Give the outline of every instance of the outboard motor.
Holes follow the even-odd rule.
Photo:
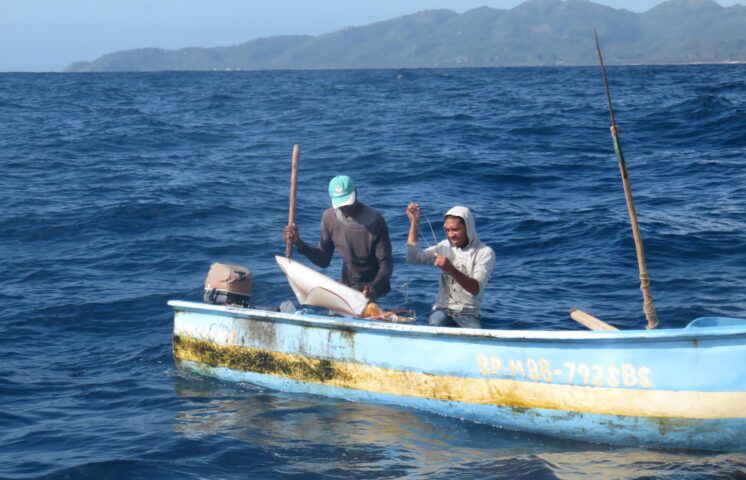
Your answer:
[[[249,306],[252,286],[252,275],[249,269],[241,266],[219,263],[213,263],[211,266],[204,284],[204,302],[209,304],[224,305]]]

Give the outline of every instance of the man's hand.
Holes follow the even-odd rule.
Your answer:
[[[411,223],[418,224],[420,217],[420,207],[418,203],[410,202],[407,207],[406,212],[407,217]]]
[[[363,295],[367,298],[374,300],[375,298],[375,290],[372,285],[368,284],[366,285],[365,285],[362,291]]]
[[[301,242],[300,236],[298,228],[295,224],[285,226],[283,233],[284,242],[287,243],[290,241],[297,245]]]
[[[445,273],[449,275],[463,288],[469,293],[476,296],[480,290],[480,285],[478,281],[468,276],[462,272],[452,264],[449,258],[436,253],[435,258],[434,265],[439,268]]]
[[[446,273],[451,273],[455,268],[449,259],[449,258],[436,253],[435,258],[434,265],[439,268]]]

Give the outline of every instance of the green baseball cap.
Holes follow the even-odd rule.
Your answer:
[[[336,208],[354,204],[356,200],[356,186],[353,180],[348,175],[335,176],[330,182],[328,191],[331,198],[333,207]]]

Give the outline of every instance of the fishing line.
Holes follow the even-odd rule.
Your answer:
[[[433,238],[434,246],[437,246],[438,242],[432,223],[427,215],[423,213],[420,214],[424,217],[427,222],[431,232]],[[405,305],[409,303],[408,293],[409,282],[404,282],[401,286],[403,290],[405,299]],[[429,317],[430,311],[417,315],[415,311],[415,323],[419,322],[422,318]],[[418,231],[418,236],[424,241],[428,248],[432,247],[425,235]]]
[[[432,226],[432,224],[426,214],[423,214],[428,224],[431,231],[434,243],[435,246],[438,242]],[[423,240],[424,240],[428,247],[429,249],[430,245],[424,235],[422,235]]]
[[[422,318],[427,316],[429,319],[429,316],[431,312],[429,311],[427,311],[427,312],[420,314],[415,317],[415,323],[419,322]]]
[[[404,302],[403,302],[406,306],[409,302],[408,290],[409,288],[409,282],[405,282],[400,285],[401,292],[403,290]]]

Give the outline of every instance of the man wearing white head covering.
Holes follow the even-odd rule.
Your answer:
[[[420,211],[418,203],[409,203],[406,213],[410,223],[410,228],[407,243],[407,264],[431,264],[441,269],[439,293],[427,323],[432,326],[457,326],[469,328],[481,328],[481,307],[483,300],[483,292],[491,275],[495,261],[494,251],[478,239],[474,217],[468,208],[459,206],[451,208],[444,216],[444,230],[448,238],[422,251],[417,245]]]
[[[284,230],[285,242],[291,240],[298,251],[319,267],[324,268],[330,264],[335,248],[341,253],[343,263],[341,283],[360,291],[368,298],[373,299],[383,296],[390,291],[390,281],[393,270],[393,260],[388,228],[386,221],[376,210],[360,202],[358,198],[355,182],[347,175],[333,177],[329,184],[328,192],[333,206],[323,212],[321,223],[320,240],[318,246],[310,245],[301,240],[298,228],[295,224],[286,226]]]

